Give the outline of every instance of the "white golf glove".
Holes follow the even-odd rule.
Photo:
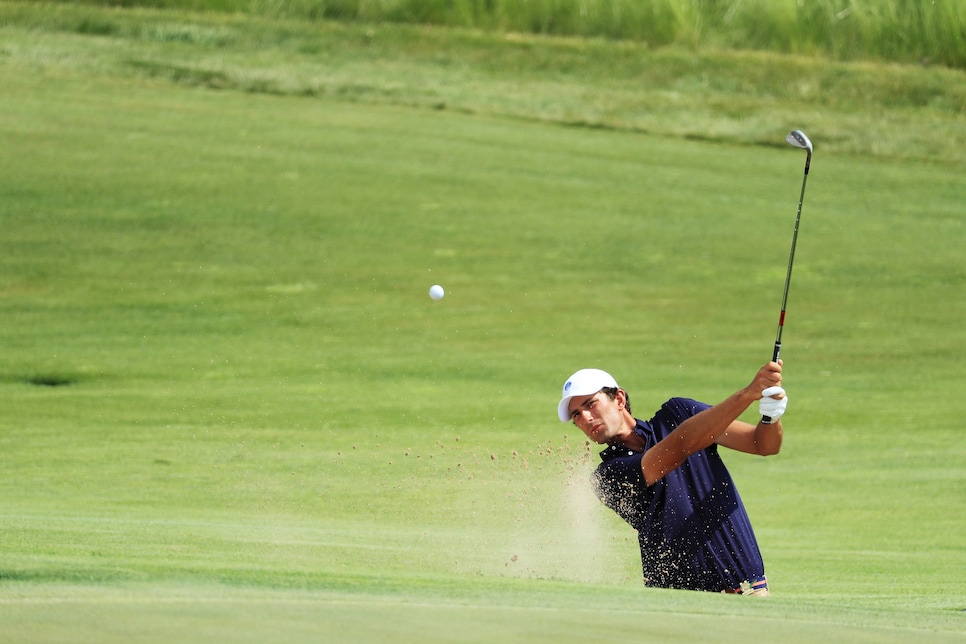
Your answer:
[[[759,411],[761,416],[770,418],[772,422],[777,421],[785,412],[788,401],[788,397],[783,388],[779,386],[773,386],[762,391],[762,397],[759,402]],[[774,397],[779,395],[783,396],[779,399]]]

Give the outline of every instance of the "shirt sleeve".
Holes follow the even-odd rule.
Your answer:
[[[687,419],[711,407],[712,406],[689,398],[673,398],[664,403],[650,423],[656,428],[656,440],[663,439]]]

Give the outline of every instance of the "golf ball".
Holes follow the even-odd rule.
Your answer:
[[[443,287],[437,284],[432,286],[429,290],[429,296],[434,300],[439,300],[443,298],[445,293]]]

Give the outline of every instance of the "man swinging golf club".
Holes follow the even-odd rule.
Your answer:
[[[591,441],[609,446],[600,453],[602,461],[594,473],[595,490],[600,499],[638,532],[644,581],[648,586],[759,595],[769,594],[761,555],[749,518],[732,479],[717,451],[721,447],[765,456],[779,453],[784,435],[780,420],[789,401],[781,384],[781,340],[803,200],[813,151],[811,140],[800,130],[793,130],[785,141],[807,153],[772,360],[760,369],[751,383],[714,407],[686,398],[670,398],[648,422],[632,417],[629,397],[608,372],[585,368],[573,374],[564,384],[557,414],[562,422],[572,421]],[[736,419],[757,399],[761,420],[754,426]]]
[[[751,383],[714,407],[687,398],[671,398],[647,421],[632,416],[629,397],[609,373],[595,369],[581,369],[566,380],[557,412],[562,422],[572,421],[591,441],[609,446],[599,454],[603,461],[592,476],[597,496],[637,531],[646,586],[746,594],[763,595],[769,594],[761,554],[749,519],[733,481],[717,451],[720,446],[752,454],[769,455],[779,452],[783,435],[781,420],[788,400],[781,386],[781,361],[767,363],[757,373]],[[752,425],[736,419],[757,399],[761,415],[771,421]]]

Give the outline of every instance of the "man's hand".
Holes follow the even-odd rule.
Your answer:
[[[785,412],[788,402],[788,398],[783,388],[779,386],[772,386],[762,391],[762,397],[759,402],[759,411],[761,416],[768,418],[773,423],[779,419]]]
[[[772,387],[781,387],[782,383],[782,367],[783,363],[780,359],[778,362],[769,362],[760,368],[755,377],[750,384],[743,389],[741,393],[749,399],[749,404],[763,397],[762,392]]]

